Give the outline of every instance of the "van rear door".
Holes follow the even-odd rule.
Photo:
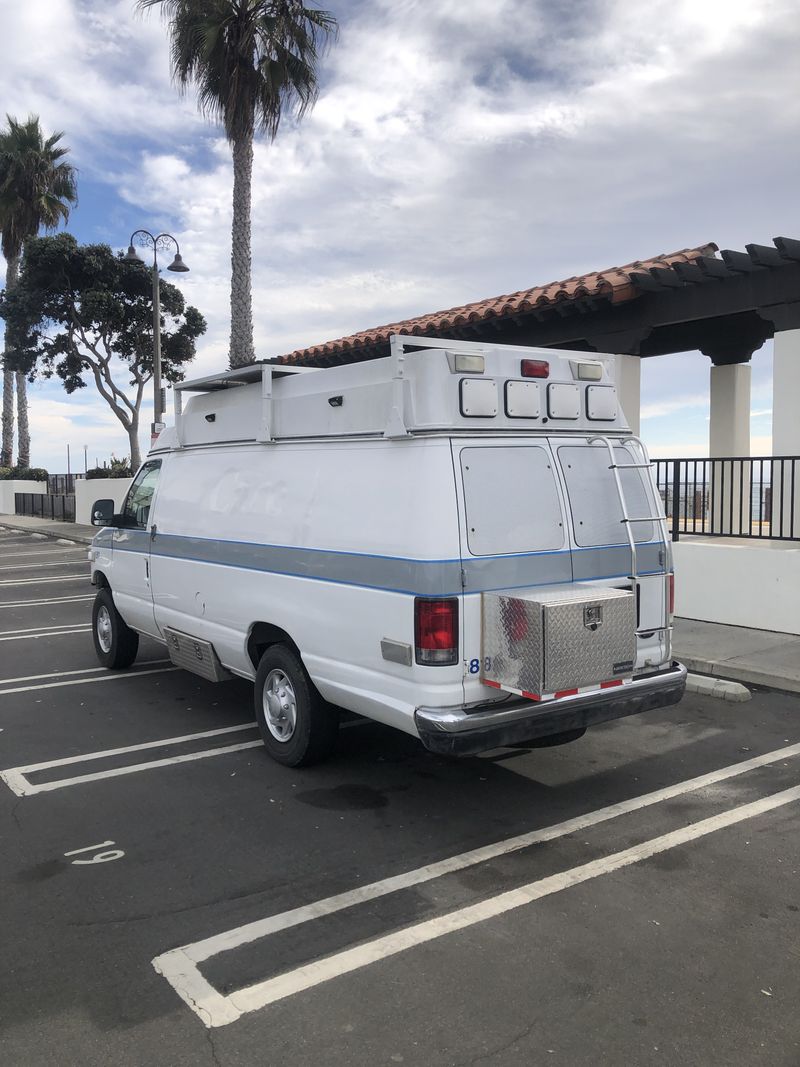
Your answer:
[[[550,441],[564,481],[573,541],[573,575],[575,581],[629,581],[632,569],[632,555],[625,527],[623,511],[607,445],[602,441],[577,438],[554,438]],[[630,439],[617,439],[612,444],[628,517],[647,520],[630,523],[636,545],[637,603],[639,640],[639,666],[662,664],[669,656],[668,634],[663,630],[667,613],[665,575],[671,568],[669,544],[665,543],[662,525],[654,518],[661,513],[661,502],[657,497],[649,471],[640,467],[645,458],[638,443]]]
[[[572,581],[572,557],[567,531],[566,505],[556,472],[556,464],[547,438],[452,439],[452,446],[459,502],[463,599],[464,702],[485,700],[491,691],[479,683],[481,648],[481,593],[485,591],[567,583]]]

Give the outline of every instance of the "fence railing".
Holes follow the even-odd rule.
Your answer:
[[[706,536],[788,541],[800,541],[800,456],[773,457],[724,457],[704,459],[684,458],[654,460],[655,475],[674,542],[683,534]]]
[[[15,493],[15,511],[17,515],[22,515],[69,522],[75,522],[75,495],[63,493],[53,494],[43,494]]]
[[[83,474],[50,474],[48,477],[48,493],[56,495],[61,494],[72,494],[75,490],[75,483],[76,479],[82,478]]]

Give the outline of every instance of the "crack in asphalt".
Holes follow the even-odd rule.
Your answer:
[[[216,1048],[212,1029],[208,1026],[206,1029],[206,1036],[212,1056],[212,1060],[215,1066],[216,1067],[224,1067],[219,1057]]]
[[[499,1055],[511,1049],[525,1038],[530,1035],[534,1028],[540,1020],[537,1016],[524,1028],[504,1043],[491,1050],[481,1053],[474,1057],[460,1062],[456,1067],[473,1067],[480,1063],[489,1063]]]

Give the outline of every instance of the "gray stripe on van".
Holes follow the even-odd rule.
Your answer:
[[[125,545],[115,542],[115,549],[145,554],[151,547],[154,555],[164,558],[187,559],[213,564],[361,586],[424,596],[456,595],[462,591],[461,571],[463,567],[465,594],[497,589],[543,585],[629,574],[630,554],[626,546],[612,546],[579,551],[572,554],[568,551],[525,555],[434,561],[418,560],[243,542],[221,541],[187,536],[158,534],[152,542],[148,531],[126,530]],[[640,572],[664,569],[659,564],[659,545],[640,545],[638,555]]]
[[[573,552],[573,577],[577,581],[630,575],[631,555],[628,545],[620,545],[578,550]],[[637,545],[637,570],[639,574],[665,570],[662,558],[663,545],[657,542]]]
[[[455,594],[461,591],[461,564],[459,560],[441,561],[424,561],[281,546],[262,545],[254,543],[217,541],[159,534],[153,544],[154,553],[160,556],[176,558],[189,558],[210,563],[383,589],[420,595],[436,595]]]
[[[463,559],[464,579],[464,593],[473,593],[497,589],[552,584],[572,581],[572,565],[569,551],[564,551],[535,555]]]

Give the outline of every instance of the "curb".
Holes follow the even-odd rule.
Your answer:
[[[755,685],[791,693],[800,693],[800,673],[792,675],[784,675],[768,669],[762,670],[752,666],[737,666],[735,659],[720,662],[684,655],[677,649],[674,654],[692,673],[717,678],[724,678],[750,685]]]
[[[92,539],[81,533],[75,533],[59,530],[36,528],[15,525],[6,521],[4,516],[0,516],[0,530],[4,529],[11,531],[28,534],[35,539],[47,538],[59,542],[80,545],[90,545]]]
[[[751,692],[743,685],[737,682],[715,677],[710,677],[691,673],[687,676],[686,691],[708,696],[730,702],[745,702],[752,698]]]

